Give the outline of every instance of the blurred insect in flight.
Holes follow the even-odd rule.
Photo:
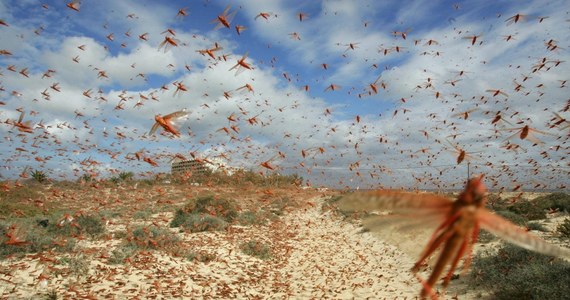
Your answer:
[[[463,264],[463,271],[467,270],[471,262],[471,254],[474,244],[477,240],[480,228],[484,229],[511,243],[529,250],[570,260],[570,249],[562,248],[551,244],[529,233],[524,229],[497,215],[488,210],[485,206],[487,199],[486,194],[487,190],[483,182],[483,174],[468,181],[464,191],[453,201],[447,198],[432,194],[422,194],[393,191],[378,191],[356,192],[343,197],[338,203],[338,207],[344,211],[367,211],[390,210],[396,214],[407,214],[416,218],[424,216],[426,220],[430,217],[437,217],[440,224],[432,235],[418,260],[412,268],[412,272],[417,273],[420,268],[437,249],[443,247],[436,261],[429,278],[425,281],[420,278],[423,287],[420,295],[422,299],[429,296],[433,299],[438,299],[433,287],[444,273],[445,269],[449,264],[449,268],[443,279],[443,288],[448,285],[455,270],[463,257],[467,256]]]

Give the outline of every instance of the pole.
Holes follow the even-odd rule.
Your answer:
[[[468,160],[467,165],[467,182],[469,181],[470,177],[470,163]]]

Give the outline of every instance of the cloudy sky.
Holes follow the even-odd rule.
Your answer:
[[[170,161],[175,155],[225,161],[228,165],[266,173],[297,173],[315,185],[369,187],[459,188],[465,181],[468,163],[472,174],[485,173],[489,187],[515,189],[553,189],[570,187],[569,141],[570,133],[569,65],[570,16],[566,1],[285,1],[116,1],[106,0],[73,2],[63,1],[0,1],[0,87],[1,177],[12,180],[32,170],[44,170],[52,178],[74,179],[90,171],[105,177],[121,171],[134,171],[139,177],[170,171]],[[156,116],[185,109],[189,115],[177,120],[180,137],[160,129],[153,135],[148,134]],[[21,123],[29,124],[31,132],[23,132],[17,123],[23,111]],[[243,58],[249,69],[233,66]],[[158,165],[136,159],[135,152]],[[220,20],[220,16],[228,20],[229,29]]]

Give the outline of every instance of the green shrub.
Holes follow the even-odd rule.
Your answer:
[[[228,222],[232,222],[238,215],[237,209],[236,205],[228,200],[220,198],[219,198],[212,195],[208,196],[192,199],[184,208],[184,210],[190,213],[208,214],[214,216],[221,218]]]
[[[192,251],[186,255],[187,260],[191,261],[196,260],[203,263],[207,263],[214,260],[216,258],[215,254],[209,253],[205,251],[196,252]]]
[[[73,238],[63,238],[50,232],[45,228],[37,225],[33,219],[23,219],[13,224],[0,223],[0,259],[15,255],[20,256],[26,253],[38,253],[43,251],[52,250],[63,252],[72,252],[76,244],[76,240]],[[8,240],[7,234],[11,225],[13,225],[17,228],[26,228],[26,230],[16,230],[16,237],[26,242],[26,243],[19,245],[8,245],[4,243]]]
[[[483,244],[489,243],[490,242],[496,239],[496,236],[491,233],[490,233],[485,230],[480,230],[477,242]]]
[[[507,209],[511,211],[526,218],[528,220],[538,220],[546,218],[546,213],[545,208],[540,205],[535,201],[524,200],[520,199]]]
[[[93,216],[89,215],[80,215],[75,220],[81,229],[82,232],[86,233],[92,237],[93,238],[100,235],[105,232],[105,228],[103,224],[101,219],[98,217]]]
[[[562,211],[570,212],[570,195],[560,192],[556,193],[552,193],[548,195],[539,197],[534,200],[537,204],[539,206],[545,210],[548,209],[556,209]]]
[[[271,250],[269,246],[262,242],[254,240],[251,240],[251,241],[244,243],[240,245],[240,249],[246,254],[252,256],[265,260],[271,258]]]
[[[238,216],[237,207],[231,202],[227,200],[215,197],[211,195],[209,196],[201,197],[190,200],[184,207],[183,209],[178,209],[175,213],[174,219],[170,222],[170,227],[182,227],[190,232],[215,231],[224,230],[228,224],[234,221]]]
[[[131,257],[136,253],[137,249],[137,247],[133,244],[125,244],[119,247],[118,247],[112,251],[111,255],[107,261],[111,264],[120,264],[124,263],[126,259]]]
[[[489,194],[487,197],[487,204],[486,204],[488,208],[496,211],[501,210],[506,210],[508,206],[507,201],[502,199],[498,194]]]
[[[275,214],[275,215],[280,216],[284,214],[285,208],[292,206],[292,201],[287,197],[281,197],[272,201],[271,205],[270,206],[270,211]]]
[[[90,182],[95,181],[95,177],[91,174],[87,173],[85,174],[84,174],[80,177],[80,181],[86,182]]]
[[[133,216],[134,219],[147,220],[152,214],[152,213],[149,209],[145,209],[147,210],[136,211]]]
[[[564,238],[570,238],[570,219],[568,218],[566,218],[562,223],[558,225],[557,230],[558,233]]]
[[[70,272],[77,277],[79,277],[87,274],[89,270],[89,261],[84,255],[80,254],[79,255],[60,258],[59,263],[68,267]]]
[[[547,232],[549,231],[545,226],[540,223],[534,222],[530,222],[527,224],[527,228],[531,230],[534,230],[543,232]]]
[[[31,174],[32,178],[38,182],[40,183],[44,183],[48,181],[48,177],[45,173],[45,172],[38,170],[34,170]]]
[[[227,227],[228,223],[222,219],[217,217],[205,214],[193,213],[187,213],[182,210],[177,210],[174,219],[170,222],[170,227],[181,227],[190,232],[217,231],[222,231]]]
[[[52,290],[48,292],[45,295],[45,300],[56,300],[58,299],[57,292],[56,290]]]
[[[128,242],[128,246],[136,247],[141,249],[162,250],[168,250],[173,247],[177,245],[179,241],[178,237],[173,233],[167,229],[152,225],[147,227],[143,226],[139,226],[135,228],[127,238]]]
[[[568,282],[570,278],[570,264],[562,260],[529,251],[513,245],[507,244],[498,250],[498,254],[485,256],[479,255],[474,258],[469,280],[473,288],[490,290],[496,299],[566,299],[570,293],[570,286]]]
[[[70,220],[72,221],[63,220],[63,216],[59,218],[53,218],[51,219],[47,228],[49,232],[56,235],[67,236],[73,236],[83,234],[87,234],[93,238],[102,234],[105,230],[104,226],[99,216],[83,215],[78,216],[74,217]]]
[[[527,218],[509,210],[504,210],[502,211],[497,211],[496,214],[510,221],[515,224],[520,226],[524,226],[528,223],[528,219]]]
[[[263,225],[267,224],[269,214],[263,211],[256,212],[250,211],[244,211],[239,214],[238,219],[238,223],[245,226],[250,225]]]
[[[134,173],[132,172],[122,172],[118,174],[118,177],[120,181],[131,181],[134,177]]]

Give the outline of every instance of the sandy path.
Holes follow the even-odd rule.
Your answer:
[[[322,198],[313,198],[305,209],[294,210],[269,225],[259,226],[232,226],[227,232],[207,232],[191,234],[179,233],[173,229],[183,241],[183,246],[197,253],[211,256],[211,260],[205,262],[170,256],[160,251],[143,252],[133,257],[129,263],[114,265],[108,263],[108,254],[119,244],[118,240],[100,241],[81,241],[81,251],[88,261],[88,273],[79,276],[67,274],[64,267],[44,262],[50,254],[39,256],[29,255],[23,259],[2,261],[0,265],[0,297],[4,299],[17,299],[42,296],[52,289],[65,298],[98,298],[121,299],[128,297],[167,299],[179,298],[298,299],[320,298],[339,299],[365,298],[378,299],[409,299],[417,296],[421,287],[417,280],[409,271],[415,261],[394,247],[380,241],[368,233],[358,234],[359,228],[342,220],[337,216],[321,210]],[[250,240],[262,241],[271,246],[272,259],[264,260],[244,254],[240,249],[240,244]],[[49,269],[52,273],[47,287],[42,287],[38,281],[38,275]],[[153,220],[167,227],[167,222],[164,213]],[[64,268],[61,272],[55,272],[58,268]]]
[[[370,297],[376,299],[386,298],[391,299],[397,298],[412,297],[418,294],[420,286],[408,270],[413,266],[413,261],[394,247],[381,242],[368,233],[359,234],[360,229],[340,220],[329,212],[322,212],[317,206],[302,212],[297,212],[287,216],[286,223],[298,226],[297,236],[290,242],[294,249],[283,271],[291,276],[296,297],[321,297],[346,299]]]

